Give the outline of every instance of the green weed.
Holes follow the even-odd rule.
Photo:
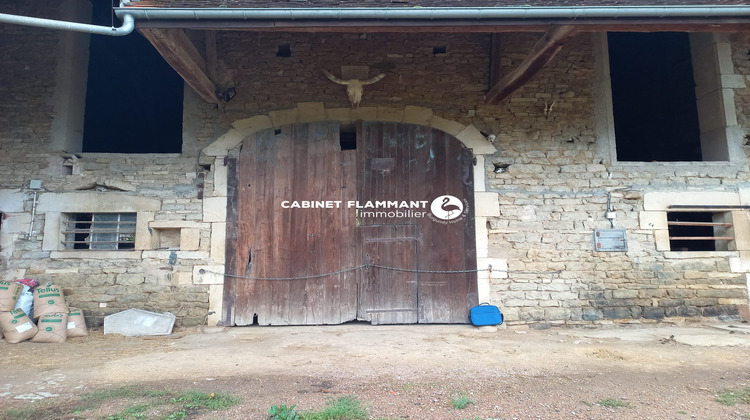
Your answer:
[[[299,420],[299,415],[295,412],[296,405],[288,406],[286,404],[282,404],[279,406],[273,405],[268,411],[269,416],[270,420]]]
[[[469,405],[477,403],[475,400],[463,394],[461,394],[451,399],[451,404],[454,409],[464,409]]]
[[[369,418],[369,411],[364,407],[362,402],[355,396],[345,396],[331,401],[323,407],[320,411],[299,413],[302,420],[364,420]]]
[[[719,393],[715,398],[716,401],[723,405],[729,406],[733,406],[737,404],[750,404],[750,387],[746,387],[744,388],[734,389],[728,388],[722,389]]]
[[[171,403],[181,405],[187,409],[196,409],[203,408],[211,410],[222,410],[234,406],[240,402],[239,398],[231,395],[220,393],[210,393],[210,394],[194,391],[188,391],[171,400]]]
[[[609,407],[613,408],[620,407],[630,407],[630,403],[629,402],[618,399],[604,399],[596,402],[595,404],[599,405],[603,407]]]

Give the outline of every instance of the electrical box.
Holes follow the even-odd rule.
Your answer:
[[[626,229],[596,229],[593,236],[595,249],[596,251],[609,252],[625,252],[628,250],[626,236]]]
[[[40,180],[31,180],[29,184],[29,188],[33,190],[38,190],[42,188],[42,181]]]

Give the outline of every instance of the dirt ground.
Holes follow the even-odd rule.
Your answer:
[[[335,326],[303,327],[255,327],[178,331],[170,337],[130,338],[93,332],[90,337],[71,339],[62,345],[26,343],[12,345],[0,340],[0,413],[10,408],[56,407],[92,391],[134,384],[147,388],[231,393],[243,399],[239,405],[223,411],[202,413],[188,418],[213,419],[264,419],[271,405],[294,404],[301,410],[317,409],[338,396],[355,395],[369,407],[372,418],[460,419],[750,419],[750,405],[723,406],[714,400],[723,389],[750,388],[750,328],[747,324],[684,326],[615,326],[607,328],[530,330],[523,328],[479,329],[469,326],[371,326],[363,323]],[[453,408],[451,399],[462,393],[476,402],[460,410]],[[58,418],[96,418],[118,408],[105,405],[100,412],[80,417],[60,414]],[[626,407],[607,407],[598,402],[616,399],[630,404]]]

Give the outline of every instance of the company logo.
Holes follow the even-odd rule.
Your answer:
[[[431,202],[430,209],[433,215],[439,219],[447,221],[453,220],[461,216],[465,207],[463,202],[455,196],[449,195],[444,195],[438,197]]]
[[[451,195],[444,195],[436,198],[431,202],[430,207],[431,214],[427,214],[433,221],[444,224],[450,224],[458,222],[462,220],[467,216],[469,207],[468,201]]]

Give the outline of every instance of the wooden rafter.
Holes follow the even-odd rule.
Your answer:
[[[219,100],[216,95],[216,87],[206,73],[206,63],[194,45],[182,29],[162,29],[152,28],[139,30],[149,41],[170,65],[206,102],[219,104]]]
[[[548,63],[562,48],[565,42],[573,36],[576,32],[575,27],[566,25],[555,28],[545,33],[518,67],[497,82],[488,92],[486,96],[486,102],[490,104],[497,104],[523,85]]]

